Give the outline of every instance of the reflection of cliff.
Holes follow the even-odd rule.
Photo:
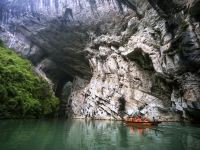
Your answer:
[[[130,130],[130,134],[135,135],[133,134],[138,134],[140,136],[148,134],[147,133],[150,129],[146,127],[141,127],[143,126],[139,127],[141,126],[137,127],[130,126],[129,128]],[[157,134],[156,131],[155,129],[155,133]]]
[[[5,120],[0,122],[0,130],[1,134],[0,139],[1,150],[16,149],[42,150],[46,149],[51,150],[55,150],[59,149],[66,150],[78,150],[80,149],[85,150],[92,149],[90,150],[99,149],[113,150],[111,149],[120,150],[147,149],[151,150],[160,149],[164,149],[168,150],[171,149],[186,150],[191,149],[198,150],[200,142],[200,136],[197,134],[200,132],[199,128],[194,127],[190,126],[181,126],[178,124],[163,124],[156,127],[148,128],[144,128],[140,126],[132,126],[128,127],[121,122],[101,121],[72,120],[25,120],[21,121],[19,120],[11,121]]]
[[[100,121],[89,121],[81,120],[77,120],[73,122],[73,126],[69,132],[69,136],[66,140],[66,145],[68,145],[69,149],[73,150],[78,149],[81,147],[85,149],[98,149],[98,147],[104,147],[104,149],[117,148],[124,148],[128,147],[128,131],[126,127],[121,123],[120,122]]]
[[[127,126],[120,122],[100,121],[96,121],[74,120],[73,125],[70,129],[68,133],[69,136],[66,139],[66,144],[71,150],[75,150],[80,148],[85,149],[113,149],[120,150],[122,149],[131,150],[134,148],[138,149],[142,149],[147,148],[151,150],[156,149],[182,149],[186,150],[190,147],[193,147],[191,140],[195,140],[195,145],[198,146],[199,136],[195,137],[196,129],[192,127],[186,126],[181,126],[178,124],[164,124],[157,127],[148,128],[140,126]],[[191,130],[187,130],[188,127]],[[171,144],[175,142],[177,144]]]

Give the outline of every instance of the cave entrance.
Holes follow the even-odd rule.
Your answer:
[[[67,117],[68,107],[69,109],[68,99],[71,94],[73,81],[74,79],[73,77],[69,75],[64,75],[66,76],[61,77],[57,82],[55,89],[55,96],[59,98],[60,100],[60,104],[58,110],[57,117],[62,118],[63,118]]]
[[[62,94],[63,88],[67,82],[71,82],[72,83],[74,79],[74,78],[68,75],[66,75],[62,77],[57,81],[56,89],[55,87],[55,93],[56,97],[61,98],[62,98]]]

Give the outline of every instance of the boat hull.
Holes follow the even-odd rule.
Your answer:
[[[157,121],[155,122],[135,122],[129,121],[125,121],[126,124],[131,125],[135,125],[139,126],[137,125],[144,126],[156,126],[162,122]]]

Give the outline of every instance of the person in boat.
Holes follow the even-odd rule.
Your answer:
[[[150,122],[149,119],[145,118],[144,117],[143,122],[147,123]]]
[[[142,122],[142,116],[140,115],[138,115],[135,120],[134,122]]]
[[[136,112],[131,118],[131,122],[137,122],[138,117],[138,113]]]

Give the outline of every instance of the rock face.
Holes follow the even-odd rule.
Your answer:
[[[144,15],[141,19],[133,15],[129,15],[122,20],[126,26],[120,33],[97,36],[85,49],[88,53],[91,67],[92,67],[93,75],[89,84],[77,78],[75,89],[71,96],[72,115],[76,117],[88,117],[102,119],[120,119],[135,114],[140,113],[150,118],[156,117],[159,120],[179,120],[183,118],[199,117],[199,94],[200,90],[199,61],[200,56],[199,41],[199,22],[191,15],[184,12],[184,8],[188,3],[182,3],[170,1],[167,6],[162,0],[155,3],[150,2],[151,6],[147,3],[140,7],[140,11]],[[188,8],[191,13],[194,6]]]
[[[154,117],[160,120],[180,120],[181,118],[199,120],[200,116],[200,45],[199,0],[186,0],[182,1],[176,0],[143,0],[109,1],[81,0],[76,3],[72,0],[61,0],[57,3],[53,0],[38,0],[33,2],[33,9],[29,3],[21,8],[21,12],[16,13],[11,11],[1,10],[0,16],[2,24],[0,30],[0,37],[11,47],[17,50],[33,62],[38,70],[45,73],[47,77],[51,79],[59,96],[65,83],[73,82],[72,87],[72,91],[68,99],[65,98],[66,111],[71,117],[75,117],[101,119],[115,119],[119,120],[131,115],[139,113],[151,119]],[[16,5],[1,2],[9,8]],[[66,94],[60,94],[61,97]]]
[[[66,80],[73,80],[73,77],[77,75],[87,78],[91,77],[91,74],[88,60],[86,59],[83,51],[89,40],[89,31],[97,32],[100,34],[102,33],[97,31],[102,29],[101,22],[103,21],[97,17],[102,18],[105,22],[114,16],[117,17],[118,13],[116,2],[109,3],[109,1],[101,2],[90,1],[86,0],[74,2],[74,0],[23,0],[3,0],[0,4],[0,21],[1,25],[0,30],[0,37],[7,45],[32,61],[35,66],[41,71],[45,72],[50,79],[57,85],[60,79],[66,78]],[[98,13],[97,11],[98,6]]]

